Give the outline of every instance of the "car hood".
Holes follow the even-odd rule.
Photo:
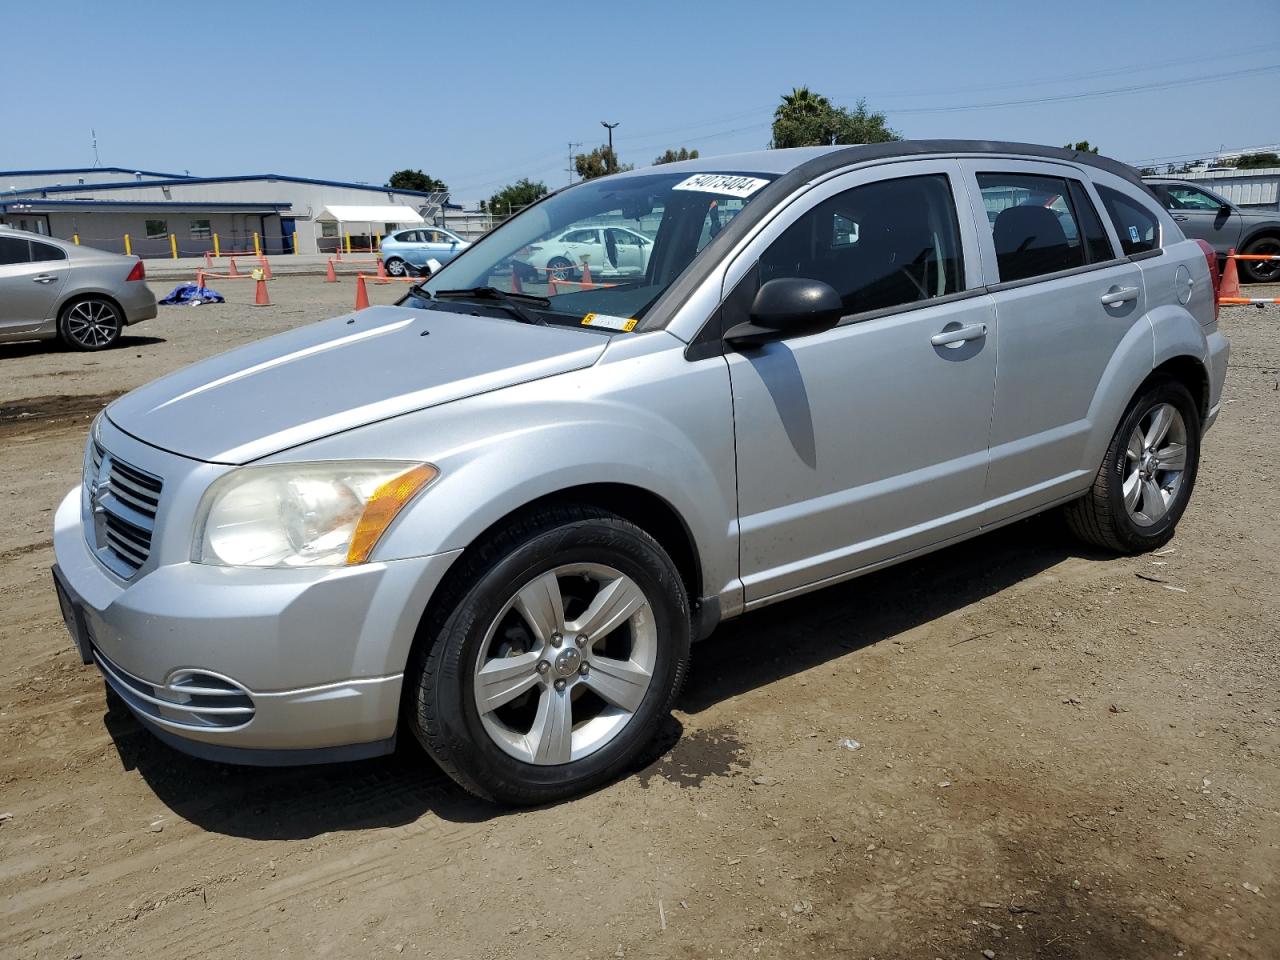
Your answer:
[[[590,366],[603,352],[608,338],[581,330],[520,324],[506,319],[394,307],[376,307],[315,324],[230,351],[164,377],[119,398],[105,412],[113,424],[145,443],[188,457],[211,462],[239,464],[359,426],[485,392]]]

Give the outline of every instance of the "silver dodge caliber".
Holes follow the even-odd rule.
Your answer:
[[[468,791],[509,804],[537,803],[573,795],[627,771],[673,705],[695,641],[722,621],[1058,506],[1083,540],[1119,553],[1150,551],[1171,539],[1194,486],[1203,433],[1218,414],[1229,349],[1216,318],[1212,252],[1187,239],[1130,167],[1096,156],[1018,143],[913,141],[865,146],[779,150],[676,163],[589,181],[551,195],[486,236],[392,307],[376,307],[283,334],[189,367],[118,399],[95,421],[85,450],[83,483],[56,510],[54,581],[76,647],[147,727],[172,747],[213,760],[261,765],[318,762],[385,754],[405,729]],[[530,271],[528,251],[579,227],[605,239],[569,271]]]

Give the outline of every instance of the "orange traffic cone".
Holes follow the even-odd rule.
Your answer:
[[[1222,272],[1222,276],[1218,291],[1219,300],[1231,298],[1241,298],[1242,294],[1238,278],[1238,274],[1235,257],[1236,250],[1232,247],[1228,252],[1226,264]]]
[[[364,275],[358,274],[354,309],[359,310],[370,307]]]
[[[205,275],[203,270],[199,270],[196,275],[195,284],[198,288],[205,288]]]
[[[268,292],[266,282],[264,277],[259,277],[256,282],[255,302],[254,306],[272,306]]]
[[[265,280],[273,280],[270,264],[268,259],[265,255],[259,258],[261,267],[263,272],[263,276]]]
[[[382,258],[378,256],[377,261],[377,279],[380,281],[384,281],[388,280],[388,276],[386,272],[384,262]]]
[[[581,289],[585,290],[594,289],[594,285],[592,281],[588,261],[583,260]]]
[[[238,272],[235,257],[230,257],[229,277],[237,277],[241,275]]]
[[[205,268],[212,268],[211,255],[209,251],[204,251]]]
[[[511,293],[522,293],[523,291],[520,279],[519,273],[514,263],[512,264],[511,285]]]
[[[334,267],[334,263],[331,257],[327,262],[326,275],[325,282],[330,283],[339,282]]]
[[[338,262],[342,262],[342,246],[340,240],[336,250],[336,259]]]

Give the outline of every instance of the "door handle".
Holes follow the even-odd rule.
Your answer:
[[[53,275],[45,274],[41,274],[32,278],[34,282],[44,284],[54,282],[57,278]]]
[[[1111,290],[1101,296],[1100,301],[1103,305],[1110,306],[1137,299],[1140,291],[1138,287],[1124,287]]]
[[[1178,222],[1186,222],[1190,219],[1185,215],[1174,215],[1173,219]]]
[[[954,347],[964,342],[985,338],[987,334],[987,325],[983,323],[964,326],[940,332],[932,336],[930,341],[933,346],[943,346]]]

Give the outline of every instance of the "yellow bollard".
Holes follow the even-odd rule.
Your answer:
[[[212,236],[213,244],[213,253],[214,257],[221,257],[220,248],[219,235],[215,232]]]
[[[78,233],[74,233],[73,236],[73,241],[76,246],[80,245],[80,239]]]
[[[380,252],[382,235],[379,233],[375,233],[375,250]]]
[[[125,234],[124,239],[125,255],[132,255],[131,244],[131,240],[129,234]]]
[[[170,240],[172,259],[178,259],[178,252],[176,240],[176,235],[171,233],[169,238]]]
[[[299,253],[298,244],[298,235],[297,231],[292,231],[292,251],[295,255]]]
[[[259,234],[255,231],[253,234],[253,239],[255,256],[261,257],[262,254]]]
[[[351,237],[349,233],[346,233],[345,238],[345,252],[348,254],[352,253]]]

